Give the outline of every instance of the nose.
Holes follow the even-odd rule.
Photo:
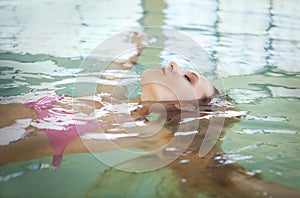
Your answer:
[[[172,61],[172,62],[169,63],[168,68],[173,72],[174,71],[179,73],[183,73],[184,72],[182,68],[179,67],[176,63]]]

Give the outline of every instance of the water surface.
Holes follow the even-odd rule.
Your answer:
[[[299,152],[300,134],[299,116],[300,104],[299,74],[300,76],[299,58],[300,10],[299,1],[259,0],[244,2],[236,0],[218,1],[170,1],[160,2],[155,6],[151,6],[148,1],[125,1],[82,2],[64,1],[60,2],[34,1],[1,1],[0,44],[0,82],[1,104],[17,102],[22,103],[31,99],[54,93],[72,95],[74,82],[80,74],[80,63],[101,42],[128,27],[150,25],[174,29],[190,37],[200,44],[214,60],[213,65],[203,66],[203,73],[211,78],[216,86],[222,88],[231,99],[232,103],[240,110],[248,112],[240,121],[227,130],[222,146],[226,154],[227,161],[237,162],[254,174],[260,174],[265,181],[271,181],[300,190]],[[136,176],[115,171],[109,172],[106,165],[101,164],[88,154],[65,155],[63,163],[57,170],[52,167],[50,157],[10,164],[0,167],[0,189],[2,195],[7,196],[27,195],[32,196],[48,194],[49,197],[64,195],[81,197],[89,193],[112,195],[118,189],[126,190],[127,196],[140,195],[147,189],[149,197],[157,195],[166,196],[163,192],[176,191],[177,183],[185,182],[184,178],[178,179],[167,169],[162,169],[155,172]],[[148,60],[164,63],[177,58],[168,52],[168,47],[177,43],[162,32],[157,38],[161,38],[166,49],[150,50],[146,51],[141,55],[140,64]],[[148,66],[132,69],[131,81],[123,81],[131,85],[138,81],[140,72]],[[107,178],[103,188],[97,188],[97,183],[103,177]],[[190,60],[198,53],[187,47],[185,50],[191,54]],[[120,182],[129,177],[132,182],[130,186]]]

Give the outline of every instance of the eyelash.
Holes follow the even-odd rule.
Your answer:
[[[191,79],[186,75],[184,75],[185,78],[190,82],[191,82]]]

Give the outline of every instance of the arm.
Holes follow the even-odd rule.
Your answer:
[[[129,40],[133,45],[134,43],[136,50],[135,48],[136,53],[132,53],[127,59],[123,60],[113,60],[107,68],[109,70],[127,70],[132,68],[136,63],[137,62],[140,55],[146,46],[147,44],[147,37],[144,33],[140,32],[132,32],[129,36]]]

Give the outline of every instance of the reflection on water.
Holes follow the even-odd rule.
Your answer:
[[[100,3],[89,2],[81,3],[65,1],[60,5],[56,2],[36,1],[23,2],[17,1],[1,1],[0,44],[0,82],[1,104],[14,102],[23,103],[51,94],[60,94],[72,95],[73,85],[77,77],[85,84],[92,77],[98,78],[96,73],[82,74],[78,68],[81,62],[81,58],[85,56],[105,39],[129,26],[156,25],[175,29],[197,41],[216,61],[213,65],[202,65],[204,75],[212,76],[216,85],[224,89],[234,104],[243,114],[242,121],[233,125],[227,132],[223,140],[222,149],[229,154],[214,157],[217,164],[230,164],[237,162],[245,167],[250,175],[260,174],[264,180],[280,183],[300,190],[299,181],[299,150],[300,136],[299,114],[300,104],[299,78],[300,72],[299,61],[300,7],[298,1],[258,0],[247,2],[235,0],[217,1],[170,1],[160,2],[155,6],[149,5],[148,1],[132,1],[128,2],[104,1]],[[194,156],[186,154],[181,157],[173,168],[180,173],[184,172],[182,167],[193,171],[187,171],[178,179],[176,174],[164,169],[151,173],[137,175],[110,170],[104,165],[96,167],[94,159],[82,154],[66,156],[61,168],[54,172],[49,166],[51,158],[38,159],[31,162],[22,162],[0,167],[0,191],[11,195],[11,188],[20,187],[20,193],[25,192],[29,195],[34,185],[44,180],[41,190],[37,190],[35,194],[52,191],[51,187],[58,187],[53,184],[67,178],[83,179],[80,183],[66,179],[65,190],[61,186],[52,195],[56,195],[67,189],[77,189],[73,191],[83,196],[87,189],[90,194],[111,195],[117,187],[126,187],[129,196],[142,194],[141,189],[149,189],[148,195],[172,195],[179,196],[177,191],[183,183],[192,189],[189,178],[198,179],[191,177],[196,166]],[[120,82],[118,78],[122,77],[122,84],[127,86],[124,93],[130,90],[130,86],[139,80],[140,70],[133,69],[124,76],[117,70],[106,73],[100,83],[107,85]],[[155,55],[163,64],[178,57],[166,50],[158,51],[149,51],[141,56],[141,61],[151,59],[150,55]],[[179,40],[174,41],[171,37],[158,35],[156,39],[167,47],[175,45],[182,47]],[[14,130],[17,137],[23,136],[27,125],[22,120],[16,123],[18,130]],[[77,172],[89,162],[93,166],[83,174]],[[190,60],[198,54],[190,48],[185,48],[186,52],[191,54]],[[165,151],[176,153],[176,147],[169,147]],[[206,192],[211,184],[204,183],[202,190]],[[2,127],[0,132],[14,129],[15,125],[8,129]],[[130,185],[124,184],[124,180],[130,178]],[[43,13],[50,13],[45,18]],[[103,116],[101,111],[97,116]],[[21,186],[25,183],[27,188]]]
[[[227,134],[223,146],[226,151],[237,155],[251,156],[251,159],[244,159],[238,161],[252,171],[259,170],[264,179],[276,181],[300,189],[297,181],[299,169],[295,165],[299,163],[298,147],[300,127],[298,123],[299,115],[299,101],[300,95],[298,87],[299,81],[299,39],[298,35],[300,28],[299,1],[284,2],[279,0],[265,1],[252,1],[247,3],[242,1],[229,0],[227,1],[191,1],[187,2],[177,1],[166,1],[169,8],[165,10],[166,16],[165,23],[190,36],[201,44],[216,60],[216,74],[222,83],[217,80],[215,84],[223,85],[226,92],[238,108],[248,113],[240,123],[236,124]],[[268,145],[272,143],[274,145],[271,150],[265,146],[252,148],[251,145]],[[240,149],[248,146],[252,149],[242,152]],[[273,158],[269,156],[278,156],[280,152],[279,157]]]
[[[209,52],[217,58],[218,71],[223,75],[238,75],[259,73],[270,67],[276,67],[284,70],[298,72],[300,69],[297,64],[298,58],[299,37],[297,36],[299,32],[299,9],[297,5],[298,1],[283,2],[279,0],[267,1],[261,1],[257,0],[247,3],[235,0],[228,0],[219,2],[215,1],[184,2],[180,1],[167,1],[169,7],[166,10],[166,25],[171,26],[187,34],[200,43]],[[201,13],[198,9],[201,8]]]
[[[76,57],[85,56],[101,42],[124,28],[128,28],[128,26],[138,26],[137,20],[141,17],[142,10],[138,1],[123,2],[113,1],[104,1],[100,3],[90,2],[78,2],[66,1],[59,3],[53,3],[45,1],[23,2],[18,0],[8,1],[3,1],[0,3],[1,7],[1,50],[6,51],[23,54],[27,53],[32,54],[45,54],[58,57]]]

